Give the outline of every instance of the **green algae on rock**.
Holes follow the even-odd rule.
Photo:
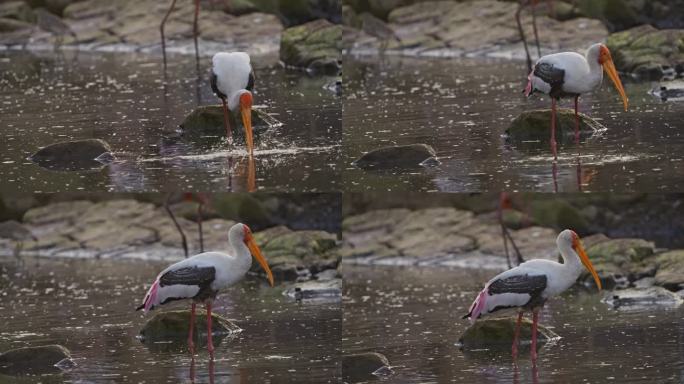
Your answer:
[[[282,34],[280,50],[280,59],[287,65],[300,68],[304,68],[315,73],[337,74],[340,69],[342,45],[342,25],[335,25],[324,19],[320,19],[304,24],[286,29]]]

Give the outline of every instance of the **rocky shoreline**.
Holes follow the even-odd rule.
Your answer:
[[[390,266],[442,267],[505,270],[507,266],[500,227],[493,212],[477,213],[450,207],[411,210],[403,208],[380,209],[347,216],[343,222],[343,244],[340,251],[343,264]],[[671,250],[657,248],[653,242],[637,238],[610,238],[599,232],[583,237],[585,248],[606,288],[648,288],[656,285],[673,292],[684,292],[684,250],[679,249]],[[559,256],[555,242],[558,230],[521,218],[523,213],[507,209],[506,220],[511,228],[510,232],[525,259],[542,258],[556,261]],[[590,276],[586,273],[579,281],[591,285]],[[580,224],[581,216],[575,220]]]
[[[426,1],[412,0],[363,3],[349,0],[343,6],[344,24],[344,53],[352,56],[393,55],[419,57],[485,57],[524,60],[526,56],[515,18],[518,3],[494,0],[443,1]],[[621,71],[631,73],[635,78],[648,80],[669,79],[684,74],[684,47],[677,43],[684,32],[680,23],[661,23],[666,15],[678,12],[676,5],[657,2],[616,2],[597,1],[593,7],[555,0],[553,10],[541,3],[535,9],[541,55],[562,51],[575,51],[583,54],[591,43],[605,42],[616,57],[616,66]],[[533,37],[532,14],[530,7],[524,7],[520,14],[521,23],[533,61],[538,57]]]
[[[232,1],[201,2],[198,20],[198,52],[200,56],[210,56],[219,51],[244,51],[267,62],[281,60],[285,65],[305,69],[333,68],[336,72],[341,53],[341,33],[339,4],[334,1],[313,2],[305,7],[286,3],[273,5],[266,2],[243,0],[238,2]],[[157,54],[162,52],[160,24],[170,4],[153,0],[119,0],[114,4],[108,0],[40,1],[13,0],[0,4],[0,50],[46,50],[61,49],[100,52],[135,52]],[[193,27],[194,1],[178,1],[165,26],[166,53],[195,54]],[[326,33],[318,32],[322,23],[327,27]],[[300,37],[290,44],[293,33]],[[312,30],[311,22],[320,27]]]

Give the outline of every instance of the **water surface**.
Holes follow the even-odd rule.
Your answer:
[[[573,144],[560,146],[558,163],[554,169],[548,141],[527,143],[516,146],[502,137],[510,122],[524,110],[551,107],[547,95],[525,99],[521,92],[526,83],[525,62],[480,58],[423,59],[398,57],[368,58],[345,56],[344,88],[344,160],[343,183],[346,190],[468,191],[503,190],[575,192],[580,191],[635,191],[644,192],[681,191],[684,184],[684,102],[664,102],[648,93],[653,84],[629,82],[623,75],[623,82],[630,101],[629,112],[624,112],[618,94],[607,78],[601,89],[580,99],[580,111],[597,119],[609,129],[603,134],[581,142],[579,149]],[[350,164],[363,153],[382,146],[425,143],[434,147],[442,164],[434,168],[368,172],[356,168]],[[571,109],[573,100],[564,100],[561,105]]]
[[[10,348],[57,343],[69,348],[77,365],[74,369],[63,374],[42,378],[27,378],[25,382],[96,382],[100,383],[129,382],[194,382],[202,383],[211,382],[232,383],[339,382],[339,348],[341,329],[341,307],[339,303],[297,303],[282,295],[282,285],[272,289],[261,279],[249,278],[228,290],[215,301],[214,311],[235,322],[244,331],[232,339],[227,338],[215,345],[215,361],[212,365],[205,348],[200,348],[193,361],[183,342],[168,344],[143,344],[135,337],[145,320],[141,312],[134,311],[150,283],[164,264],[147,262],[100,260],[56,260],[27,258],[23,266],[18,266],[11,257],[0,260],[0,308],[3,324],[0,334],[0,352]],[[168,308],[186,308],[189,304],[177,303]],[[0,382],[14,380],[0,375]]]
[[[345,289],[344,295],[343,348],[345,353],[376,351],[387,356],[396,373],[387,382],[416,383],[602,383],[611,382],[630,383],[681,382],[684,378],[684,309],[625,312],[612,310],[600,301],[600,295],[593,289],[576,289],[548,301],[540,317],[540,322],[562,337],[555,345],[544,346],[539,353],[536,370],[532,366],[529,353],[521,353],[517,365],[513,364],[508,347],[498,351],[487,350],[462,352],[456,344],[469,322],[462,319],[483,283],[495,275],[497,271],[432,268],[373,267],[344,265]]]
[[[159,56],[135,53],[33,52],[0,52],[0,138],[0,175],[3,191],[147,191],[177,189],[192,190],[336,191],[340,180],[337,165],[341,135],[341,102],[339,97],[325,87],[332,79],[328,77],[310,77],[301,72],[284,70],[268,59],[252,58],[256,73],[255,105],[265,106],[267,112],[282,122],[283,126],[260,137],[256,142],[255,162],[250,165],[243,145],[230,149],[221,137],[208,144],[176,139],[178,127],[186,115],[199,105],[220,104],[220,100],[213,95],[208,81],[211,58],[202,58],[198,72],[194,56],[171,55],[165,76]],[[41,147],[57,142],[87,138],[102,138],[110,144],[118,160],[109,166],[91,172],[57,172],[41,168],[25,159]]]

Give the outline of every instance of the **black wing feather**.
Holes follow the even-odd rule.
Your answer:
[[[161,287],[171,285],[196,285],[203,287],[209,285],[215,278],[215,273],[216,271],[214,267],[186,267],[174,270],[165,273],[159,279]]]
[[[220,91],[217,86],[217,77],[214,71],[212,69],[211,73],[210,80],[211,87],[213,92],[220,98],[225,99],[227,96]]]
[[[534,297],[535,296],[540,295],[547,285],[547,279],[546,275],[530,275],[526,274],[524,275],[518,275],[496,280],[489,285],[488,292],[490,295],[504,293],[524,293]]]
[[[551,89],[549,93],[552,97],[559,97],[563,93],[562,88],[564,81],[565,70],[557,67],[549,63],[542,62],[535,65],[534,71],[534,75],[550,85]]]
[[[248,82],[246,89],[247,90],[251,92],[253,92],[255,81],[255,76],[253,68],[250,72]]]

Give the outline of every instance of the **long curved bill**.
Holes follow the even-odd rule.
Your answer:
[[[245,129],[245,134],[246,142],[249,154],[252,155],[253,153],[253,133],[251,121],[251,108],[247,107],[243,107],[241,110],[243,125]]]
[[[602,64],[603,68],[607,74],[614,84],[623,101],[625,111],[627,111],[629,102],[616,69],[612,60],[613,59],[609,59]]]
[[[578,240],[572,245],[577,252],[580,258],[580,259],[583,264],[591,274],[594,279],[599,290],[602,290],[602,285],[598,275],[594,268],[585,251],[580,241]]]
[[[274,280],[273,275],[267,262],[260,250],[253,237],[253,236],[249,235],[248,240],[247,238],[246,244],[252,255],[266,272],[267,273],[267,277],[271,286],[274,286]]]

